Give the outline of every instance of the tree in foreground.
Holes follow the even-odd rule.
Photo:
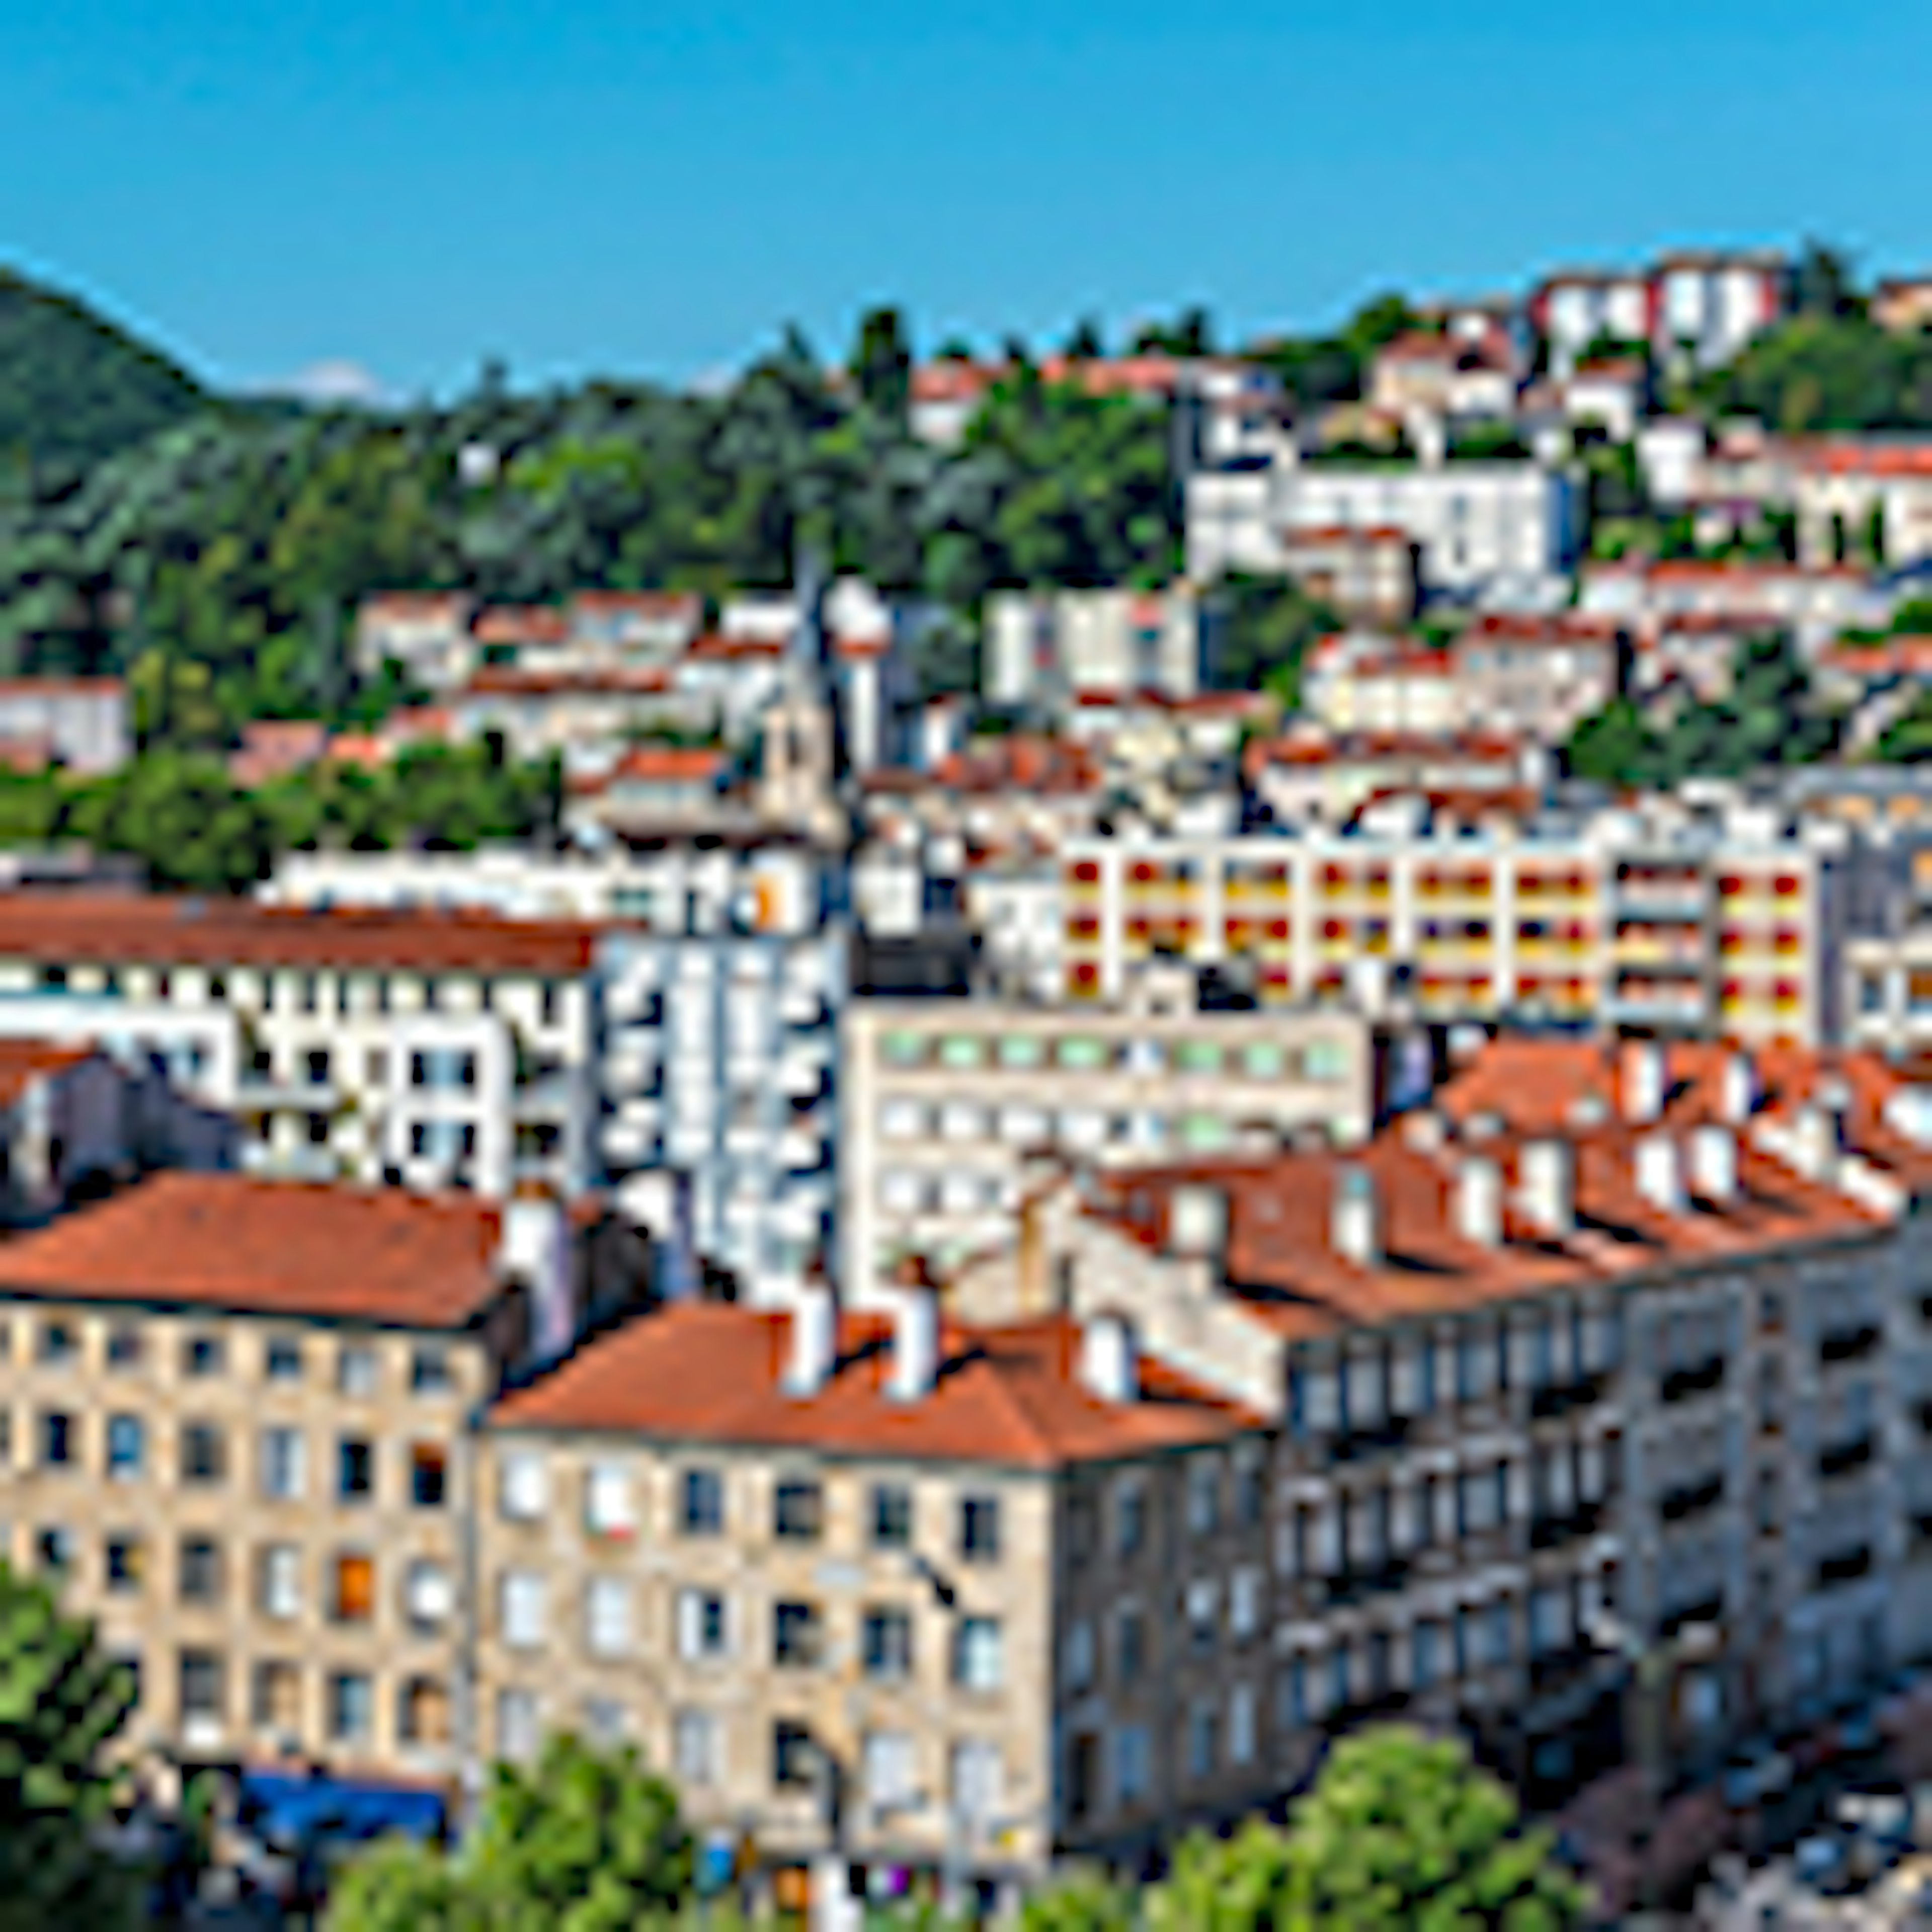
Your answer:
[[[676,1910],[690,1891],[693,1855],[671,1786],[645,1769],[634,1750],[598,1752],[568,1735],[554,1737],[532,1770],[497,1766],[474,1838],[455,1856],[396,1844],[380,1847],[350,1868],[327,1920],[331,1932],[624,1932]]]
[[[0,1562],[0,1932],[103,1932],[140,1923],[140,1882],[102,1851],[98,1834],[110,1814],[113,1792],[106,1749],[124,1723],[136,1698],[130,1672],[100,1652],[90,1624],[62,1616],[49,1590]]]

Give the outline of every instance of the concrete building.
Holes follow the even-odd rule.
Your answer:
[[[22,770],[58,766],[81,776],[98,776],[118,770],[134,754],[128,688],[120,679],[35,676],[0,680],[0,761]]]
[[[1800,558],[1814,568],[1858,563],[1900,569],[1932,558],[1932,442],[1922,439],[1832,437],[1802,445],[1796,450],[1795,496]]]
[[[1090,697],[1119,700],[1148,693],[1182,700],[1196,697],[1210,681],[1214,657],[1214,613],[1190,588],[1178,585],[1161,592],[1117,590],[1068,591],[1040,596],[1016,592],[999,592],[987,599],[982,692],[988,704],[1013,708],[1034,707],[1057,713]]]
[[[1106,1166],[1157,1163],[1181,1154],[1238,1149],[1263,1154],[1304,1132],[1347,1143],[1365,1133],[1373,1112],[1374,1056],[1365,1024],[1347,1012],[1200,1011],[1190,974],[1115,1011],[1070,1011],[1001,999],[863,1000],[847,1007],[841,1030],[842,1117],[838,1150],[842,1290],[858,1306],[875,1300],[898,1260],[911,1254],[946,1272],[964,1256],[1009,1240],[1020,1213],[1028,1162],[1045,1154]]]
[[[1408,622],[1416,612],[1418,587],[1417,550],[1407,530],[1393,527],[1361,528],[1340,526],[1299,527],[1282,533],[1280,567],[1312,597],[1346,618],[1371,626],[1394,628]]]

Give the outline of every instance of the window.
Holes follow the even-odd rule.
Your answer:
[[[1211,1578],[1197,1578],[1188,1585],[1184,1597],[1185,1618],[1192,1646],[1198,1652],[1213,1648],[1218,1624],[1219,1592],[1216,1582]]]
[[[1198,1456],[1190,1460],[1186,1466],[1186,1521],[1190,1535],[1203,1536],[1212,1534],[1218,1525],[1219,1508],[1220,1467],[1218,1458],[1210,1456]]]
[[[398,1733],[404,1745],[434,1746],[448,1744],[453,1733],[450,1696],[444,1682],[436,1678],[418,1676],[406,1680],[400,1688],[398,1703]]]
[[[535,1572],[512,1570],[504,1574],[500,1586],[500,1616],[502,1641],[514,1648],[536,1648],[544,1641],[547,1606],[546,1579]]]
[[[1145,1484],[1138,1478],[1123,1480],[1117,1487],[1114,1502],[1115,1546],[1118,1556],[1124,1560],[1136,1556],[1144,1546],[1147,1533],[1148,1494]]]
[[[680,1656],[687,1661],[722,1658],[728,1652],[726,1600],[720,1593],[689,1588],[680,1592],[677,1601],[677,1637]]]
[[[724,1520],[723,1481],[721,1474],[715,1469],[700,1468],[686,1471],[681,1486],[680,1525],[685,1534],[690,1535],[716,1535],[722,1533]]]
[[[182,1480],[189,1484],[209,1484],[221,1482],[225,1475],[225,1436],[220,1426],[208,1423],[192,1423],[184,1426],[182,1437]]]
[[[874,1607],[865,1611],[862,1624],[862,1661],[866,1675],[875,1678],[901,1680],[910,1675],[912,1666],[912,1624],[910,1616],[901,1609]]]
[[[144,1550],[140,1538],[132,1532],[121,1532],[109,1536],[105,1546],[104,1565],[106,1587],[110,1593],[124,1594],[139,1590],[145,1571]]]
[[[815,1784],[819,1755],[812,1735],[807,1726],[793,1720],[781,1720],[774,1725],[772,1776],[774,1786],[782,1790],[809,1789]]]
[[[983,1616],[968,1616],[959,1618],[955,1625],[952,1664],[952,1681],[961,1688],[979,1691],[999,1690],[1003,1681],[1001,1628],[998,1619]]]
[[[1072,1692],[1084,1691],[1093,1684],[1095,1668],[1095,1648],[1092,1625],[1084,1619],[1070,1626],[1064,1634],[1060,1666],[1067,1690]]]
[[[264,1547],[258,1559],[257,1589],[260,1606],[264,1615],[280,1620],[292,1620],[300,1614],[302,1606],[302,1552],[297,1546],[278,1544]]]
[[[543,1516],[548,1506],[548,1468],[541,1452],[532,1449],[512,1449],[503,1452],[500,1468],[500,1512],[506,1520],[533,1522]]]
[[[1115,1644],[1117,1675],[1123,1685],[1132,1685],[1142,1676],[1146,1664],[1146,1619],[1139,1608],[1130,1605],[1120,1610],[1117,1618]]]
[[[362,1552],[342,1552],[336,1557],[334,1567],[332,1613],[336,1622],[344,1623],[365,1623],[373,1616],[376,1598],[374,1558]]]
[[[130,1414],[116,1414],[109,1418],[106,1433],[108,1473],[112,1479],[130,1481],[141,1475],[145,1460],[145,1432],[140,1418]]]
[[[184,1538],[179,1546],[178,1581],[180,1600],[187,1604],[210,1604],[218,1600],[221,1592],[221,1553],[218,1545],[211,1539],[199,1537]]]
[[[178,1661],[179,1708],[184,1720],[220,1722],[225,1700],[222,1659],[215,1654],[197,1650],[182,1652]]]
[[[958,1547],[961,1557],[968,1561],[989,1562],[998,1560],[1000,1552],[1000,1516],[998,1498],[989,1496],[970,1496],[962,1499],[960,1508]]]
[[[375,1394],[377,1381],[377,1363],[374,1349],[364,1344],[345,1344],[341,1348],[338,1360],[338,1384],[339,1393],[353,1398],[366,1399]]]
[[[412,1352],[410,1366],[410,1385],[412,1393],[424,1394],[447,1392],[453,1384],[448,1358],[443,1349],[420,1347]]]
[[[412,1504],[417,1508],[430,1509],[442,1508],[448,1499],[447,1453],[440,1444],[418,1443],[412,1446],[410,1458],[410,1492]]]
[[[1150,1780],[1151,1750],[1149,1732],[1144,1725],[1128,1724],[1120,1726],[1114,1735],[1113,1772],[1114,1798],[1117,1806],[1126,1808],[1145,1801]]]
[[[61,1412],[46,1412],[41,1416],[41,1465],[46,1468],[70,1468],[74,1460],[74,1431],[71,1417]]]
[[[535,1694],[524,1690],[508,1689],[499,1693],[496,1706],[497,1750],[500,1756],[513,1762],[526,1760],[535,1755],[539,1742],[539,1709]]]
[[[1190,1706],[1186,1724],[1186,1759],[1188,1776],[1198,1780],[1211,1776],[1217,1764],[1219,1740],[1219,1712],[1215,1706],[1202,1700]]]
[[[342,1438],[338,1442],[337,1491],[339,1500],[346,1502],[364,1502],[374,1498],[375,1484],[374,1451],[371,1442],[361,1438]]]
[[[73,1363],[79,1352],[78,1333],[72,1324],[61,1321],[49,1321],[40,1330],[39,1359],[44,1366],[63,1366]]]
[[[36,1540],[36,1556],[40,1568],[57,1575],[64,1574],[73,1568],[75,1541],[71,1532],[63,1526],[56,1526],[42,1528]]]
[[[292,1500],[302,1496],[305,1486],[305,1440],[300,1430],[287,1426],[275,1426],[263,1430],[260,1442],[260,1478],[262,1495],[269,1499]]]
[[[198,1334],[184,1340],[182,1353],[182,1366],[184,1376],[196,1378],[209,1377],[222,1373],[225,1362],[225,1349],[219,1336]]]
[[[806,1479],[782,1480],[776,1486],[774,1502],[774,1534],[784,1540],[816,1541],[822,1532],[823,1493],[818,1483]]]
[[[676,1712],[674,1722],[674,1770],[680,1786],[702,1789],[719,1782],[722,1770],[720,1728],[714,1715],[707,1711],[686,1708]]]
[[[296,1664],[284,1660],[268,1660],[259,1664],[254,1670],[252,1695],[252,1717],[254,1725],[260,1730],[278,1731],[292,1738],[299,1731],[301,1722],[301,1690],[299,1672]]]
[[[822,1660],[822,1624],[816,1605],[800,1601],[780,1601],[774,1606],[772,1658],[775,1665],[790,1668],[813,1668]]]
[[[861,1778],[866,1800],[875,1815],[884,1816],[904,1810],[914,1802],[916,1787],[916,1754],[914,1739],[909,1733],[897,1731],[868,1732],[861,1745]]]
[[[1252,1640],[1259,1629],[1261,1619],[1261,1576],[1258,1569],[1250,1567],[1237,1570],[1229,1581],[1229,1619],[1231,1635],[1237,1642]]]
[[[1234,1465],[1235,1522],[1244,1529],[1252,1529],[1261,1522],[1264,1503],[1264,1469],[1262,1455],[1249,1450],[1238,1454]]]
[[[591,1579],[585,1596],[586,1644],[591,1653],[599,1657],[617,1657],[628,1653],[632,1644],[632,1598],[628,1582],[619,1577],[599,1576]]]
[[[265,1374],[270,1382],[290,1382],[300,1380],[302,1372],[302,1350],[300,1341],[292,1337],[274,1337],[268,1342],[265,1358]]]
[[[1234,1687],[1229,1694],[1227,1714],[1228,1753],[1230,1762],[1235,1766],[1246,1766],[1254,1760],[1256,1744],[1256,1702],[1252,1687],[1243,1683]]]
[[[333,1672],[329,1680],[328,1702],[328,1729],[332,1741],[340,1742],[367,1742],[372,1728],[373,1696],[370,1679],[362,1672]]]
[[[106,1342],[106,1364],[110,1370],[129,1370],[140,1365],[144,1354],[143,1338],[140,1330],[131,1324],[118,1324],[110,1329]]]
[[[875,1485],[871,1492],[871,1540],[874,1547],[897,1549],[909,1547],[912,1539],[912,1496],[909,1489],[899,1485]]]
[[[410,1623],[419,1630],[434,1630],[446,1622],[454,1610],[454,1590],[451,1572],[441,1564],[420,1558],[410,1563],[404,1578],[404,1610]]]
[[[1411,1672],[1412,1688],[1418,1692],[1427,1691],[1436,1683],[1439,1671],[1440,1628],[1435,1622],[1424,1621],[1415,1624],[1412,1634]]]

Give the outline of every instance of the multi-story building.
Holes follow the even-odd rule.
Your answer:
[[[1798,446],[1794,452],[1798,554],[1814,568],[1861,562],[1895,568],[1922,563],[1932,555],[1932,442],[1923,439],[1860,438],[1830,437]]]
[[[1453,459],[1435,464],[1390,461],[1370,465],[1300,458],[1286,445],[1269,465],[1195,474],[1186,483],[1186,546],[1190,574],[1204,582],[1228,572],[1285,574],[1304,531],[1397,530],[1415,548],[1420,584],[1425,592],[1463,596],[1507,584],[1539,584],[1566,570],[1574,554],[1580,508],[1576,487],[1568,476],[1533,462]]]
[[[1849,875],[1875,862],[1858,842],[1822,827],[1792,833],[1766,813],[1698,826],[1645,814],[1606,812],[1572,825],[1454,836],[1428,832],[1246,836],[1224,839],[1088,838],[1070,842],[1061,857],[1061,922],[1057,952],[1069,999],[1112,1004],[1146,962],[1172,958],[1246,976],[1263,1003],[1348,998],[1379,1012],[1400,1003],[1424,1019],[1614,1024],[1813,1042],[1836,1036],[1843,941],[1858,901],[1846,888]]]
[[[34,676],[0,680],[0,760],[18,768],[63,767],[80,776],[95,776],[118,770],[133,754],[128,687],[119,678]]]
[[[1773,252],[1694,250],[1666,254],[1645,271],[1566,272],[1547,277],[1529,298],[1532,326],[1547,345],[1550,368],[1564,377],[1594,344],[1642,345],[1661,359],[1679,356],[1700,369],[1726,364],[1784,316],[1789,304],[1790,272],[1786,260]]]
[[[1185,585],[1162,591],[1092,590],[1061,592],[1047,597],[1005,592],[988,598],[986,616],[983,691],[988,702],[1003,706],[1033,706],[1058,712],[1091,696],[1120,700],[1147,692],[1170,698],[1190,699],[1205,687],[1213,675],[1214,621],[1214,608]]]
[[[596,928],[567,921],[525,922],[433,910],[303,910],[233,901],[65,890],[0,894],[0,1034],[54,1040],[97,1040],[154,1054],[184,1094],[242,1123],[242,1162],[254,1171],[376,1180],[391,1174],[414,1186],[465,1185],[500,1196],[525,1179],[576,1194],[597,1178],[594,1166]]]
[[[1108,1165],[1146,1164],[1220,1150],[1264,1154],[1308,1131],[1346,1143],[1365,1134],[1373,1112],[1374,1058],[1366,1026],[1342,1011],[1202,1012],[1191,975],[1178,982],[1116,1011],[1072,1010],[996,998],[861,1000],[847,1007],[841,1032],[842,1114],[838,1148],[843,1292],[861,1306],[875,1297],[898,1260],[912,1254],[945,1270],[964,1256],[1009,1240],[1019,1213],[1029,1160],[1044,1154]]]
[[[1390,526],[1361,528],[1340,525],[1300,526],[1282,534],[1280,552],[1281,569],[1298,582],[1310,596],[1345,618],[1370,625],[1400,626],[1413,617],[1417,607],[1418,582],[1416,546],[1406,530]]]
[[[478,1544],[484,1751],[515,1757],[550,1727],[637,1740],[675,1777],[693,1823],[748,1836],[779,1879],[830,1864],[834,1885],[890,1886],[918,1870],[988,1886],[1034,1879],[1060,1853],[1139,1856],[1183,1821],[1238,1816],[1270,1792],[1266,1444],[1258,1418],[1106,1324],[1052,1318],[970,1328],[943,1318],[929,1292],[906,1288],[889,1319],[836,1316],[823,1288],[809,1292],[789,1318],[724,1306],[681,1306],[634,1322],[497,1405],[485,1430]]]

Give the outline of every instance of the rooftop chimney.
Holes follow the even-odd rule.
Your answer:
[[[791,1307],[789,1354],[784,1377],[784,1393],[799,1398],[817,1394],[828,1381],[836,1359],[836,1304],[831,1288],[823,1281],[805,1282],[796,1292]]]
[[[1650,1205],[1663,1214],[1682,1214],[1686,1207],[1682,1165],[1676,1143],[1667,1135],[1658,1132],[1637,1142],[1635,1150],[1635,1178],[1638,1191]]]
[[[888,1394],[896,1401],[911,1402],[922,1399],[932,1391],[938,1373],[939,1329],[938,1298],[930,1286],[902,1286],[896,1291],[893,1332]]]
[[[1168,1214],[1168,1245],[1175,1255],[1208,1258],[1219,1264],[1225,1256],[1227,1234],[1228,1210],[1226,1197],[1221,1189],[1204,1183],[1190,1183],[1176,1187],[1170,1197]]]
[[[1502,1238],[1502,1176],[1498,1163],[1487,1157],[1471,1156],[1460,1162],[1455,1181],[1455,1220],[1460,1238],[1474,1245],[1486,1248],[1497,1247]]]
[[[545,1192],[531,1191],[520,1193],[503,1204],[500,1226],[500,1264],[505,1275],[521,1282],[528,1292],[531,1314],[530,1343],[533,1356],[540,1362],[552,1361],[568,1351],[576,1337],[577,1324],[569,1226],[562,1204]]]
[[[1794,1121],[1794,1152],[1798,1171],[1804,1178],[1819,1183],[1828,1182],[1834,1173],[1840,1149],[1840,1123],[1834,1112],[1814,1101],[1806,1102],[1797,1109]]]
[[[1634,1125],[1654,1122],[1662,1114],[1666,1094],[1666,1066],[1664,1048],[1659,1042],[1634,1039],[1624,1043],[1620,1056],[1620,1090],[1624,1118]]]
[[[1737,1139],[1735,1132],[1728,1126],[1712,1124],[1700,1126],[1692,1134],[1690,1142],[1693,1191],[1700,1198],[1714,1204],[1727,1203],[1736,1198],[1738,1186]]]
[[[1569,1235],[1574,1229],[1574,1155],[1570,1143],[1557,1138],[1529,1142],[1522,1148],[1520,1172],[1520,1201],[1526,1215],[1544,1234],[1560,1238]]]
[[[1120,1405],[1136,1400],[1139,1393],[1138,1348],[1132,1324],[1122,1316],[1108,1313],[1096,1316],[1086,1324],[1082,1337],[1079,1367],[1080,1380],[1089,1392],[1102,1401]]]
[[[1741,1048],[1732,1052],[1726,1060],[1723,1072],[1721,1111],[1725,1120],[1739,1126],[1748,1121],[1755,1112],[1759,1099],[1756,1064],[1748,1051]]]
[[[1370,1269],[1378,1266],[1382,1258],[1378,1210],[1372,1176],[1359,1166],[1343,1166],[1336,1171],[1331,1208],[1330,1244],[1337,1255],[1360,1267]]]

